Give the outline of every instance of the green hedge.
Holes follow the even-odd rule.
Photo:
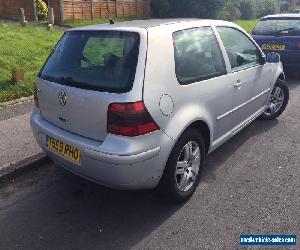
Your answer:
[[[257,17],[262,17],[267,15],[274,14],[276,10],[277,0],[266,0],[260,1],[262,0],[257,0],[257,4],[256,2],[257,8]]]
[[[152,13],[152,16],[160,18],[188,17],[193,18],[195,17],[200,18],[217,18],[218,12],[222,10],[225,4],[225,0],[166,0],[151,0],[150,5]]]
[[[277,0],[183,0],[151,0],[150,5],[152,13],[152,16],[160,18],[190,17],[191,18],[195,17],[198,18],[217,18],[229,20],[239,19],[240,18],[245,20],[249,19],[253,19],[267,15],[272,14],[275,12]]]
[[[257,15],[257,11],[256,4],[254,0],[241,0],[240,3],[239,7],[241,14],[241,19],[245,20],[249,20],[254,19]]]
[[[238,4],[239,5],[239,9],[241,13],[241,19],[248,20],[256,18],[259,18],[267,15],[274,14],[276,9],[277,0],[240,0]]]

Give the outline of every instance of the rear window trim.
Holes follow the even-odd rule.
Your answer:
[[[300,17],[265,17],[267,18],[263,18],[258,21],[261,21],[276,20],[300,20]]]
[[[66,86],[75,88],[79,89],[110,93],[115,94],[122,94],[130,92],[133,88],[133,87],[137,73],[137,69],[138,67],[140,54],[141,44],[141,34],[137,31],[132,31],[116,30],[110,29],[112,30],[108,30],[104,29],[106,30],[73,30],[65,31],[52,50],[48,57],[45,61],[42,67],[37,76],[38,78],[42,80],[51,82],[62,86]],[[42,77],[42,73],[48,61],[53,54],[57,46],[66,34],[73,32],[85,32],[89,33],[102,32],[112,32],[127,33],[136,34],[138,39],[138,46],[137,61],[136,68],[134,73],[133,80],[124,88],[118,88],[118,89],[94,86],[92,86],[86,83],[78,83],[75,87],[74,84],[63,83],[52,80],[47,79],[47,77]]]

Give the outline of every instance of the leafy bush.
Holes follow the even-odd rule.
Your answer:
[[[152,14],[155,17],[161,18],[165,17],[169,17],[171,16],[171,12],[170,1],[162,0],[151,0],[150,2],[150,6]]]
[[[241,13],[239,9],[239,0],[228,0],[225,5],[224,9],[219,12],[218,14],[218,18],[221,19],[226,20],[230,20],[230,21],[239,19],[241,17]]]
[[[255,19],[257,15],[256,2],[253,0],[241,0],[239,4],[239,9],[241,13],[241,19],[246,20]]]
[[[36,0],[36,5],[38,17],[44,19],[47,17],[48,9],[47,4],[42,0]]]
[[[276,10],[277,0],[240,0],[239,4],[239,8],[241,12],[241,18],[245,20],[249,19],[253,19],[258,17],[262,17],[267,15],[274,14]]]
[[[151,0],[150,3],[151,10],[154,17],[165,18],[186,17],[209,18],[215,18],[218,12],[224,7],[225,1],[223,0],[188,0],[182,1],[184,0]]]
[[[150,4],[153,16],[161,18],[187,17],[208,18],[218,18],[228,20],[235,20],[240,18],[246,20],[253,19],[274,13],[276,9],[277,0],[184,0],[151,0]]]
[[[268,15],[274,14],[276,10],[277,0],[266,0],[262,1],[260,0],[256,0],[257,16],[258,17],[262,17]]]

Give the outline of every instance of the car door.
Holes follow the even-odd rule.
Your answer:
[[[199,27],[191,29],[175,32],[173,36],[175,48],[175,54],[176,72],[177,78],[181,86],[180,92],[191,101],[194,99],[194,103],[208,112],[214,121],[220,116],[232,108],[232,93],[229,87],[231,83],[228,79],[226,65],[216,37],[211,27]],[[215,124],[214,131],[214,140],[216,140],[228,132],[232,127],[232,118],[229,116]]]
[[[161,129],[172,138],[176,139],[183,126],[187,126],[194,121],[199,119],[204,121],[210,126],[212,143],[228,132],[232,127],[232,121],[229,115],[217,123],[216,118],[232,109],[232,98],[231,81],[228,79],[226,65],[224,59],[225,52],[221,50],[220,46],[211,26],[205,21],[199,23],[191,24],[187,23],[184,27],[172,26],[167,31],[162,27],[159,33],[157,28],[149,28],[147,62],[144,84],[144,101],[148,110]],[[162,97],[167,97],[171,102],[171,114],[164,114],[161,109],[163,108],[161,104],[157,105],[152,105],[155,103],[162,103]],[[170,35],[173,39],[169,39]]]
[[[228,56],[231,68],[231,71],[229,75],[231,79],[233,92],[233,108],[227,115],[232,114],[234,126],[238,128],[261,111],[265,103],[266,97],[268,96],[270,89],[271,74],[272,74],[270,65],[266,64],[261,60],[263,55],[262,53],[255,43],[245,34],[242,31],[232,27],[221,27],[216,27],[224,46]]]

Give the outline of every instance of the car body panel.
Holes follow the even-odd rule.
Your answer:
[[[233,72],[231,73],[232,83],[241,83],[240,87],[234,88],[233,107],[235,110],[233,120],[235,126],[241,123],[256,112],[259,109],[265,105],[265,101],[268,96],[271,89],[271,83],[270,79],[272,75],[271,69],[271,65],[257,65],[253,67],[248,68],[241,71]]]
[[[135,31],[141,33],[141,44],[137,72],[133,87],[129,92],[120,94],[77,89],[37,79],[38,94],[40,109],[36,108],[33,112],[31,119],[31,124],[35,137],[44,151],[56,162],[71,171],[83,177],[104,185],[124,189],[136,189],[153,188],[157,186],[162,175],[172,149],[184,131],[192,124],[200,121],[205,123],[209,129],[210,137],[209,153],[217,148],[264,112],[271,90],[282,71],[281,63],[265,64],[235,72],[232,72],[228,56],[221,39],[214,26],[223,25],[236,28],[240,30],[253,41],[241,28],[234,24],[227,22],[208,20],[158,20],[127,22],[117,25],[102,25],[79,28],[74,30],[116,30]],[[174,51],[172,35],[176,31],[209,25],[214,32],[224,58],[226,69],[225,75],[186,85],[179,85],[175,72]],[[115,102],[133,102],[143,100],[149,113],[160,129],[149,134],[133,137],[119,136],[106,133],[107,108],[109,104]],[[82,155],[80,167],[50,151],[47,147],[45,139],[47,135],[79,148]],[[67,93],[70,107],[60,107],[57,97],[61,89]],[[61,124],[58,119],[59,115],[64,115],[71,120],[69,124]],[[240,88],[234,87],[238,79],[242,82]]]
[[[173,139],[177,140],[179,136],[192,121],[202,120],[205,121],[211,130],[212,141],[217,133],[218,129],[230,129],[231,125],[230,118],[221,122],[224,124],[215,125],[213,117],[220,115],[226,112],[232,107],[231,98],[224,100],[224,98],[219,98],[224,94],[227,96],[232,94],[230,90],[231,83],[227,78],[223,76],[187,85],[180,85],[177,80],[175,71],[169,69],[175,69],[174,54],[174,50],[172,36],[173,32],[182,29],[190,28],[192,26],[175,26],[169,27],[167,31],[163,27],[159,28],[149,28],[149,40],[147,61],[147,65],[145,74],[144,97],[144,101],[151,115],[163,131]],[[161,112],[159,104],[161,97],[167,94],[172,98],[174,105],[172,115],[166,116]],[[209,21],[201,22],[200,26],[209,26]],[[199,93],[202,92],[201,97],[205,97],[201,101]],[[164,54],[163,58],[156,55]],[[189,102],[185,102],[188,95]],[[199,105],[200,100],[203,104]]]

